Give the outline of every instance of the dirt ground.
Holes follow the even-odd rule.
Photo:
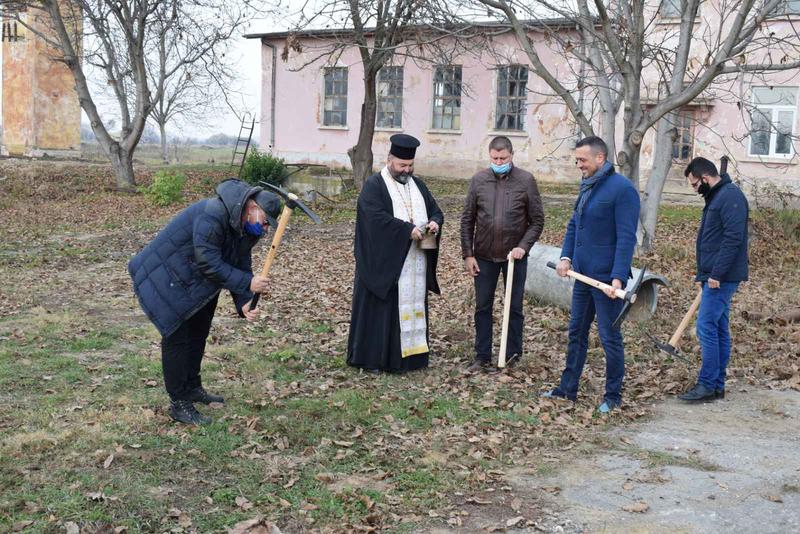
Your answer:
[[[465,377],[462,371],[472,356],[472,285],[462,272],[457,225],[466,184],[430,183],[446,214],[439,274],[444,294],[431,298],[431,341],[437,355],[426,372],[404,377],[366,378],[343,365],[351,294],[354,197],[318,207],[326,224],[292,223],[272,274],[280,283],[263,299],[264,316],[256,325],[239,322],[227,297],[222,299],[209,341],[209,381],[234,399],[213,415],[222,422],[205,432],[186,432],[169,422],[160,385],[158,339],[133,298],[125,264],[179,208],[150,207],[141,196],[114,193],[101,167],[64,165],[56,170],[1,162],[0,177],[0,343],[0,448],[0,528],[33,521],[30,531],[63,532],[70,520],[92,533],[87,517],[134,532],[178,531],[181,510],[192,517],[194,532],[222,532],[238,520],[261,514],[288,532],[386,531],[445,532],[797,532],[800,528],[800,382],[798,325],[745,321],[742,310],[778,314],[785,306],[800,307],[796,241],[790,240],[767,218],[754,221],[751,281],[736,295],[732,317],[735,343],[726,400],[688,407],[673,398],[692,382],[697,369],[659,354],[646,334],[667,340],[692,297],[693,239],[700,211],[695,205],[665,209],[658,251],[637,259],[674,282],[660,295],[658,315],[647,325],[626,324],[627,371],[623,411],[605,419],[596,413],[605,381],[602,349],[593,333],[578,404],[563,404],[538,397],[559,379],[568,314],[545,304],[526,301],[525,360],[508,374]],[[573,197],[557,189],[546,191],[548,222],[541,242],[559,244]],[[196,488],[222,488],[184,493],[171,476],[164,449],[188,455]],[[207,195],[218,176],[191,174],[185,204]],[[682,343],[684,353],[697,355],[697,343],[690,329]],[[254,264],[261,265],[266,247],[259,248]],[[105,487],[108,499],[93,498]],[[356,490],[340,491],[343,480]]]
[[[609,431],[602,436],[608,446],[599,445],[591,455],[570,460],[551,476],[521,473],[511,479],[513,484],[522,488],[554,487],[561,488],[551,501],[558,509],[562,528],[591,532],[675,532],[698,533],[727,532],[798,532],[800,528],[800,419],[800,393],[735,387],[724,401],[690,406],[672,398],[656,405],[648,421]]]

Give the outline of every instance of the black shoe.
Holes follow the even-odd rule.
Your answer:
[[[465,371],[469,374],[472,374],[480,372],[484,372],[490,369],[491,365],[491,362],[485,360],[479,359],[475,359],[468,367]]]
[[[715,392],[715,399],[724,399],[725,397],[725,389],[716,389]]]
[[[713,400],[717,398],[716,390],[708,388],[701,383],[697,383],[692,389],[678,396],[679,399],[689,402],[699,402]]]
[[[521,358],[522,357],[518,354],[515,353],[510,356],[507,357],[506,363],[506,367],[511,368],[512,368],[519,364]]]
[[[381,372],[381,370],[376,368],[366,368],[365,367],[364,372],[368,374],[379,375]]]
[[[206,425],[211,423],[212,419],[196,410],[193,403],[189,400],[176,400],[171,401],[169,414],[173,420],[186,424],[193,425]]]
[[[205,404],[216,403],[224,403],[224,398],[221,396],[212,394],[206,391],[202,386],[198,386],[198,387],[190,391],[188,395],[188,400],[192,402],[197,402]]]

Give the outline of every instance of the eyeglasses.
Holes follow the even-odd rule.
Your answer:
[[[689,177],[687,177],[687,182],[692,188],[697,187],[702,181],[702,179],[694,180],[693,180]]]

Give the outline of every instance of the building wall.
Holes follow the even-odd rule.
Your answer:
[[[3,153],[22,156],[39,156],[45,153],[75,155],[80,153],[80,108],[75,89],[74,78],[66,65],[55,60],[56,52],[47,46],[43,40],[19,27],[19,32],[24,33],[23,40],[3,42],[3,90],[2,94],[3,136]],[[41,22],[33,21],[34,26],[45,32],[45,27]]]
[[[527,107],[523,132],[494,131],[498,64],[518,63],[528,64],[527,58],[510,35],[496,38],[494,53],[485,52],[480,57],[466,56],[452,62],[463,65],[463,81],[466,94],[462,97],[461,130],[448,132],[431,129],[433,98],[433,65],[408,60],[404,64],[403,113],[402,129],[388,131],[377,129],[373,145],[377,167],[383,162],[391,135],[400,131],[416,136],[423,142],[417,153],[418,174],[467,178],[487,164],[487,144],[494,135],[508,135],[515,146],[515,164],[530,170],[540,179],[554,181],[574,181],[578,177],[572,158],[572,149],[577,138],[575,124],[566,108],[540,79],[529,73]],[[356,50],[349,49],[332,65],[320,60],[299,69],[318,54],[318,40],[301,39],[302,52],[290,51],[288,62],[281,59],[285,41],[265,39],[263,48],[262,147],[270,144],[272,62],[273,46],[276,54],[275,135],[273,152],[291,162],[315,162],[350,167],[346,151],[357,142],[361,103],[363,99],[363,72]],[[704,93],[691,107],[695,115],[693,156],[701,155],[716,160],[725,153],[733,160],[731,170],[748,185],[769,183],[800,193],[800,158],[761,158],[748,156],[748,118],[744,108],[736,103],[749,100],[749,87],[768,84],[800,86],[800,74],[796,70],[754,79],[743,76],[734,76]],[[346,127],[322,127],[323,69],[327,66],[348,67],[348,118]],[[544,61],[552,67],[560,80],[575,80],[577,69],[552,51],[541,38],[536,45]],[[645,137],[642,148],[641,175],[646,180],[653,160],[655,134],[652,128]],[[675,161],[666,189],[687,192],[683,178],[685,162]],[[657,87],[656,78],[646,71],[643,86]],[[617,128],[617,147],[622,145],[622,118],[620,113]],[[800,133],[800,111],[796,111],[794,133]],[[702,58],[705,52],[700,44],[692,54]]]

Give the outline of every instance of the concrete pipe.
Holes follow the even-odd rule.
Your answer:
[[[562,278],[557,275],[554,269],[547,267],[547,261],[559,262],[561,249],[556,247],[536,243],[530,252],[528,262],[525,292],[539,300],[569,310],[571,305],[574,280],[568,277]],[[648,271],[645,274],[637,294],[637,300],[630,310],[628,318],[637,321],[647,321],[654,315],[657,305],[659,285],[669,286],[667,279],[662,276]],[[637,277],[641,270],[633,268],[633,278]],[[629,280],[629,285],[634,282]]]

